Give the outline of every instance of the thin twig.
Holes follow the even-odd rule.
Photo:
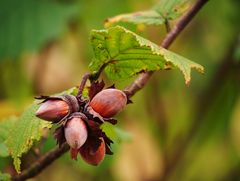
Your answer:
[[[165,26],[167,34],[168,33],[171,31],[171,27],[169,22],[166,18],[165,22]]]
[[[77,98],[81,98],[82,94],[83,91],[87,81],[88,79],[90,82],[94,82],[93,81],[98,79],[100,75],[106,66],[108,64],[103,64],[97,72],[90,73],[86,73],[83,77],[79,87],[78,94],[77,93]]]
[[[187,25],[192,19],[208,0],[198,0],[195,5],[192,6],[186,14],[182,16],[182,17],[179,21],[167,35],[166,37],[161,44],[161,47],[166,48],[168,48],[171,44],[176,38],[179,34]],[[138,91],[143,88],[148,81],[151,77],[153,73],[153,71],[149,71],[140,75],[132,84],[125,89],[125,92],[127,92],[128,96],[131,97]]]
[[[83,91],[87,81],[91,75],[90,73],[86,73],[83,77],[81,82],[79,88],[77,96],[79,98],[81,98],[82,94]]]
[[[98,71],[93,72],[90,76],[89,78],[91,82],[98,79],[100,75],[108,64],[112,62],[111,61],[107,63],[104,63],[98,70]]]
[[[32,166],[25,170],[20,174],[12,177],[12,180],[19,180],[17,181],[25,180],[29,178],[31,178],[37,175],[44,169],[63,154],[70,149],[69,148],[66,144],[64,146],[60,148],[56,148],[52,150],[47,153],[34,163],[33,162]],[[168,33],[166,37],[163,41],[161,45],[162,47],[167,48],[169,47],[171,43],[175,40],[178,35],[186,26],[208,0],[198,0],[194,6],[184,15],[169,33]],[[129,86],[124,90],[126,91],[129,97],[133,96],[136,92],[143,88],[153,74],[153,71],[152,71],[141,74],[130,86]]]
[[[61,156],[70,149],[67,143],[64,144],[60,147],[62,148],[56,148],[51,150],[34,163],[27,169],[22,172],[21,174],[13,176],[12,179],[14,181],[21,181],[25,180],[29,178],[31,178],[37,175],[44,169],[48,166],[55,160]]]

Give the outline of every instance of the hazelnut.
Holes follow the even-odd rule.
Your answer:
[[[48,100],[45,102],[43,102],[39,108],[36,113],[36,116],[42,119],[49,121],[55,122],[62,119],[63,118],[68,114],[69,110],[69,106],[65,101],[56,99],[54,100]]]
[[[65,118],[72,113],[75,112],[79,111],[79,106],[78,101],[76,97],[71,95],[63,95],[61,96],[43,96],[36,99],[44,99],[39,108],[36,112],[36,116],[42,119],[56,123]]]
[[[67,121],[65,126],[64,128],[64,132],[65,138],[70,147],[74,149],[78,149],[86,142],[88,135],[87,127],[84,121],[79,117],[72,117],[71,119]]]
[[[109,88],[111,89],[106,89],[101,91],[93,97],[93,98],[90,103],[90,105],[93,109],[95,111],[105,118],[109,118],[112,117],[118,113],[124,108],[127,103],[127,98],[126,94],[122,91],[117,89]]]
[[[95,151],[93,151],[92,147],[88,144],[84,144],[79,150],[79,152],[83,160],[87,162],[89,164],[96,166],[102,162],[105,156],[105,143],[103,139],[104,138],[99,138],[101,139],[101,143],[97,150]]]

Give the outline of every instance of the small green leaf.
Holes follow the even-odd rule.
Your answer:
[[[10,132],[10,131],[15,124],[18,118],[16,117],[10,117],[8,118],[7,118],[0,120],[0,143],[4,142],[8,137]]]
[[[11,175],[7,173],[2,173],[0,170],[0,181],[10,181],[11,179]]]
[[[69,89],[60,93],[59,93],[55,95],[60,95],[69,94],[75,96],[77,96],[79,89],[78,91],[78,87],[73,87]],[[86,86],[83,90],[82,95],[83,97],[87,98],[88,96],[88,89]]]
[[[93,30],[91,34],[91,41],[93,49],[95,55],[95,59],[91,62],[89,66],[92,72],[97,72],[103,67],[105,67],[105,72],[108,77],[113,80],[125,79],[144,71],[149,71],[162,70],[176,67],[176,68],[180,69],[184,76],[186,85],[190,82],[191,78],[191,69],[194,68],[200,72],[204,72],[204,68],[200,65],[185,58],[177,54],[163,48],[155,44],[120,26],[115,26],[117,27],[112,27],[106,30]]]
[[[16,117],[11,117],[1,120],[0,121],[0,157],[5,157],[9,156],[9,153],[6,145],[5,142],[9,135],[10,131],[14,125],[16,123],[17,119]]]
[[[106,20],[105,24],[106,28],[114,23],[121,22],[127,22],[136,24],[157,25],[161,25],[165,23],[166,21],[173,20],[177,18],[183,14],[187,8],[189,0],[161,0],[158,4],[151,9],[150,10],[134,12],[135,13],[121,14],[116,16],[108,19]]]
[[[125,22],[137,24],[155,25],[160,25],[164,24],[165,20],[162,15],[160,15],[157,11],[153,10],[148,10],[150,11],[140,11],[132,13],[122,14],[116,16],[111,18],[107,19],[105,23],[105,26],[108,27],[114,23],[120,22]]]
[[[187,9],[189,5],[191,0],[160,0],[158,4],[152,8],[161,15],[162,15],[164,19],[171,20],[173,20],[177,18],[183,14]]]
[[[18,173],[20,172],[20,167],[21,161],[20,159],[23,153],[27,152],[31,147],[33,144],[33,142],[39,140],[41,137],[43,128],[50,128],[51,124],[50,123],[37,118],[35,115],[36,110],[38,109],[39,105],[35,104],[33,104],[25,111],[15,124],[16,125],[12,128],[8,138],[6,142],[10,154],[14,160],[14,164],[15,168]]]
[[[132,136],[127,132],[107,122],[104,122],[101,126],[101,128],[106,135],[111,139],[114,141],[119,142],[123,141],[127,141],[131,140]]]
[[[78,92],[78,88],[77,87],[73,87],[71,88],[66,90],[60,93],[55,94],[57,95],[61,95],[68,94],[76,96]]]
[[[110,139],[115,140],[117,139],[117,134],[116,136],[115,128],[112,124],[105,122],[105,123],[101,125],[101,128]]]

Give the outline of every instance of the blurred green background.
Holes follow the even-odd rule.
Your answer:
[[[240,180],[240,101],[239,97],[240,89],[240,2],[236,0],[210,0],[181,34],[169,49],[205,66],[205,74],[203,75],[193,72],[191,84],[187,87],[181,74],[178,70],[156,72],[145,88],[133,97],[134,104],[129,105],[118,117],[119,121],[119,126],[131,134],[131,140],[118,142],[113,146],[114,156],[106,156],[103,163],[97,167],[88,166],[80,159],[76,162],[70,160],[69,152],[56,161],[38,176],[32,179],[38,181],[49,180],[53,181],[102,180],[130,181],[181,180],[185,181],[194,180],[214,181],[219,180]],[[0,0],[0,119],[14,115],[18,116],[33,101],[33,97],[37,95],[49,95],[78,85],[84,73],[88,72],[88,64],[94,56],[90,45],[89,34],[92,29],[104,29],[103,23],[105,19],[119,14],[148,9],[158,2],[154,0],[50,0]],[[157,27],[153,26],[147,27],[124,24],[124,26],[133,30],[159,45],[166,34],[164,25]],[[14,174],[12,160],[8,157],[0,157],[0,171]],[[56,146],[51,134],[47,134],[41,147],[43,153]],[[27,168],[37,157],[32,149],[23,158],[23,168]],[[117,88],[125,88],[133,79],[116,83]],[[103,79],[110,85],[113,84],[103,75]]]

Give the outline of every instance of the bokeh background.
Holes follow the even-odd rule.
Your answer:
[[[240,180],[240,38],[239,34],[240,26],[240,4],[238,0],[210,0],[181,34],[173,44],[170,49],[206,67],[204,76],[193,71],[192,80],[190,86],[186,86],[179,70],[163,71],[156,72],[145,88],[136,94],[132,99],[134,103],[130,105],[118,116],[120,128],[126,131],[125,139],[119,141],[113,146],[114,156],[107,156],[102,164],[97,167],[88,166],[79,158],[77,162],[70,160],[68,152],[32,180],[40,181],[47,180],[55,181],[100,180],[132,181],[179,180],[185,181],[196,180],[212,181],[219,180]],[[29,0],[0,0],[0,120],[13,115],[18,116],[33,101],[33,97],[41,94],[48,95],[59,92],[77,85],[84,73],[88,72],[88,65],[93,57],[93,53],[90,45],[89,34],[92,29],[104,29],[103,23],[105,19],[119,14],[148,9],[155,4],[157,0]],[[166,34],[164,25],[157,27],[153,26],[147,27],[124,24],[124,26],[133,30],[159,45]],[[14,173],[11,157],[0,157],[0,171]],[[55,146],[55,142],[51,134],[46,134],[40,149],[42,154]],[[24,155],[22,167],[26,168],[39,157],[34,154],[34,148]],[[130,80],[115,82],[117,88],[125,88],[134,78]],[[108,85],[113,84],[103,75],[102,77]]]

